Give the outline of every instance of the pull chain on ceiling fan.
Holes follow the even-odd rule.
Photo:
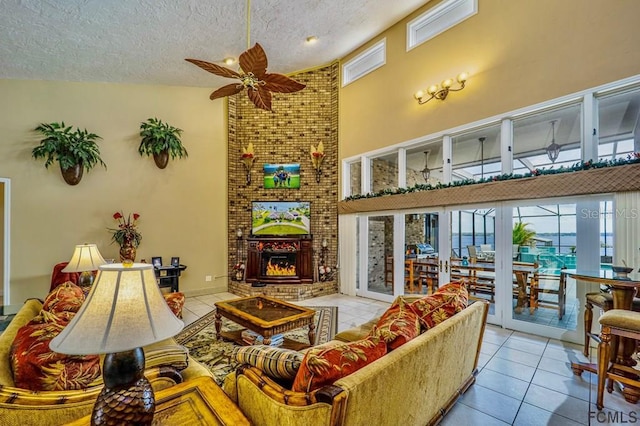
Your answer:
[[[247,50],[239,56],[239,72],[205,61],[194,59],[184,59],[209,72],[222,77],[233,78],[240,81],[221,87],[210,94],[211,100],[236,94],[246,88],[248,97],[256,107],[272,112],[272,92],[281,93],[292,93],[303,89],[307,86],[284,75],[275,73],[267,73],[267,56],[260,44],[256,43],[251,49],[250,44],[250,13],[251,1],[247,0]]]

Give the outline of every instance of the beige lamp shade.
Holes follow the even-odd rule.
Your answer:
[[[55,352],[80,355],[124,352],[172,337],[185,327],[183,322],[176,317],[169,308],[157,284],[152,264],[135,263],[129,267],[122,264],[106,264],[99,267],[96,279],[82,307],[69,324],[50,343],[50,348]]]
[[[73,255],[67,266],[61,272],[81,272],[98,270],[98,267],[107,263],[97,248],[96,244],[81,244],[76,246]]]

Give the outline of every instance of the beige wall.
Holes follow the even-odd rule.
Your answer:
[[[0,80],[0,176],[11,178],[11,303],[21,303],[26,297],[44,297],[48,291],[52,265],[70,259],[75,243],[95,242],[106,258],[118,258],[118,246],[110,244],[110,233],[105,229],[115,225],[111,215],[117,211],[140,213],[139,229],[143,237],[136,260],[161,255],[167,265],[171,256],[179,256],[188,267],[181,280],[181,290],[188,293],[226,291],[226,246],[219,243],[226,240],[226,126],[223,100],[211,101],[207,98],[211,89],[142,85]],[[104,138],[99,143],[103,158],[109,169],[95,168],[76,186],[68,186],[62,179],[58,165],[45,170],[43,161],[32,160],[30,152],[41,138],[31,130],[40,123],[60,121],[92,131]],[[184,130],[183,141],[190,154],[187,159],[171,161],[165,170],[158,169],[151,158],[141,157],[137,152],[140,122],[154,116]],[[205,275],[219,276],[211,282],[205,282]]]
[[[440,3],[434,1],[372,40],[363,49],[385,37],[387,44],[386,65],[342,89],[340,93],[340,157],[344,158],[482,119],[640,73],[640,34],[635,29],[640,11],[640,2],[633,0],[606,1],[602,0],[478,0],[479,11],[476,15],[408,52],[405,47],[406,23],[425,10]],[[470,73],[467,87],[461,92],[452,94],[444,101],[433,100],[421,106],[413,99],[413,93],[448,78],[453,78],[463,70]],[[360,53],[361,49],[347,56],[344,61]]]
[[[4,276],[5,272],[4,263],[4,245],[5,231],[4,227],[5,215],[5,207],[4,203],[5,193],[5,183],[0,181],[0,295],[4,296]]]

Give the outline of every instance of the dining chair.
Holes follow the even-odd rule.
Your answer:
[[[385,256],[385,279],[384,283],[385,287],[391,285],[392,288],[393,286],[393,279],[394,271],[393,264],[394,264],[393,260],[393,256]]]
[[[603,403],[605,382],[609,379],[607,390],[610,394],[613,390],[613,381],[617,381],[623,384],[636,389],[640,388],[640,380],[634,378],[638,378],[638,371],[630,366],[616,363],[616,357],[611,358],[612,346],[611,341],[613,336],[640,340],[640,313],[622,309],[611,309],[604,313],[599,320],[601,326],[600,341],[598,348],[598,375],[597,398],[596,405],[599,411],[603,409]],[[638,401],[638,393],[634,391],[630,392],[623,391],[625,398],[628,402],[635,403]]]
[[[590,349],[590,339],[593,338],[598,342],[598,333],[592,333],[593,311],[594,306],[600,309],[601,312],[606,312],[613,309],[613,297],[609,290],[602,289],[601,291],[588,293],[585,296],[586,303],[585,303],[584,326],[584,345],[583,354],[587,357],[589,357]],[[632,310],[636,312],[640,312],[640,298],[634,297],[632,304]]]

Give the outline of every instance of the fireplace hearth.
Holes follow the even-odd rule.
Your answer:
[[[313,241],[310,235],[302,236],[254,237],[248,237],[248,249],[245,281],[253,285],[268,284],[300,284],[313,282],[313,260],[312,246]]]

